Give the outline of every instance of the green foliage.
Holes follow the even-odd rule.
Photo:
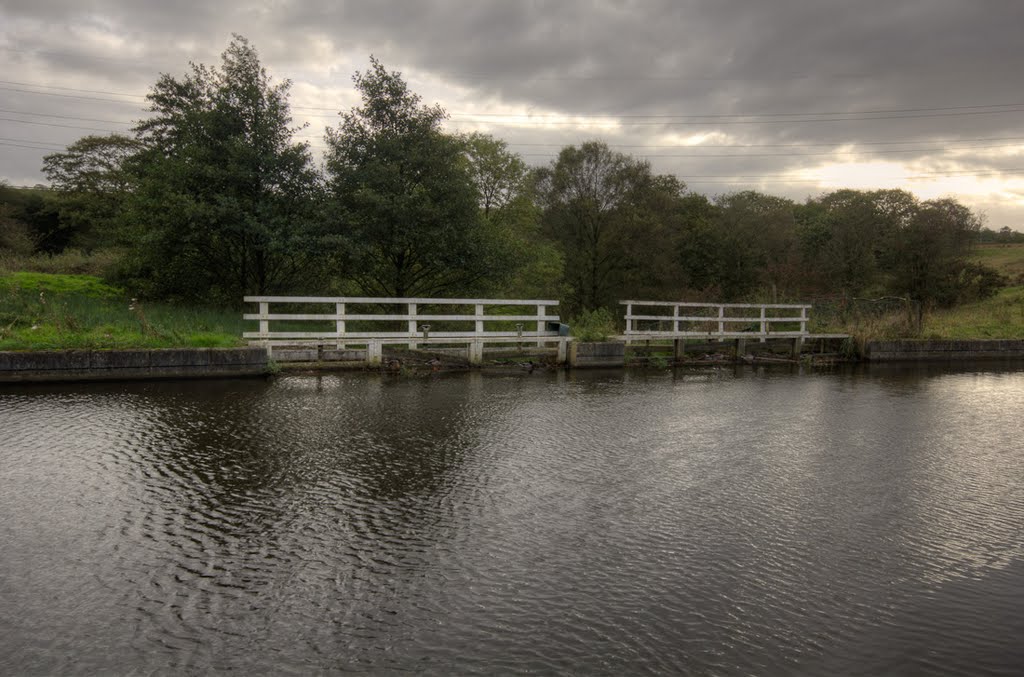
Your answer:
[[[134,272],[151,295],[238,304],[244,294],[291,291],[313,269],[308,258],[313,245],[307,231],[316,208],[319,184],[306,144],[293,143],[288,100],[290,81],[273,84],[247,40],[237,35],[222,56],[220,69],[194,64],[191,73],[180,79],[163,74],[148,96],[152,115],[137,126],[136,133],[144,148],[129,163],[138,183],[129,200],[129,217],[137,227]]]
[[[612,314],[607,308],[602,307],[587,311],[583,311],[570,322],[572,335],[582,342],[599,342],[606,341],[612,336],[618,333],[615,320]]]
[[[112,277],[120,264],[123,256],[122,252],[114,250],[99,250],[88,253],[75,249],[67,249],[57,254],[17,255],[11,252],[0,251],[0,275],[19,271],[58,274],[76,274],[91,275],[108,279]]]
[[[89,249],[114,243],[124,244],[123,219],[125,202],[134,184],[134,178],[127,168],[133,158],[143,147],[138,139],[120,134],[113,134],[106,136],[86,136],[68,146],[66,151],[45,156],[43,170],[59,198],[60,217],[75,233],[72,245]]]
[[[651,279],[660,279],[659,287],[664,288],[664,276],[672,257],[672,246],[667,246],[672,218],[681,198],[682,184],[672,177],[655,177],[648,163],[611,150],[605,143],[595,141],[563,148],[557,159],[547,167],[537,170],[535,178],[538,201],[543,210],[543,232],[560,246],[565,262],[566,304],[572,310],[591,310],[615,301],[614,297],[650,286]]]
[[[0,183],[0,233],[7,233],[1,236],[5,241],[20,240],[26,234],[35,251],[51,254],[59,252],[71,244],[76,234],[71,224],[61,219],[58,196],[52,191],[42,186],[31,188],[16,188]],[[19,253],[25,253],[24,240],[18,248]]]
[[[464,141],[441,132],[441,122],[447,115],[439,106],[424,106],[397,72],[388,72],[380,62],[372,58],[370,71],[354,75],[355,86],[362,96],[362,104],[343,114],[341,127],[327,130],[328,150],[326,164],[331,198],[328,236],[345,255],[346,266],[364,294],[390,297],[431,296],[453,293],[468,293],[504,277],[509,265],[500,232],[479,217],[479,198],[464,152]]]
[[[104,298],[119,297],[123,295],[124,291],[107,284],[97,277],[89,275],[74,275],[25,272],[18,272],[0,277],[0,293],[6,292],[11,293],[25,292],[34,293],[44,292],[51,294],[74,294],[94,298]]]
[[[1009,279],[1010,283],[1024,286],[1024,244],[1001,244],[999,245],[983,245],[975,247],[971,252],[970,260],[992,268],[1002,275]]]
[[[928,314],[925,319],[922,335],[927,338],[956,339],[977,339],[981,338],[1004,339],[1018,339],[1024,337],[1024,287],[1018,286],[1000,290],[992,297],[947,309],[940,309]]]
[[[20,276],[0,278],[0,350],[109,349],[127,348],[230,347],[242,345],[240,337],[244,324],[238,312],[174,306],[167,304],[147,305],[145,310],[135,301],[124,298],[118,291],[89,276],[36,276],[24,274]]]

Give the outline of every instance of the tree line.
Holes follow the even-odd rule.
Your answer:
[[[118,251],[115,279],[141,296],[237,306],[245,294],[289,293],[376,296],[464,296],[551,297],[563,300],[568,314],[615,305],[619,298],[798,301],[824,297],[901,295],[930,304],[947,305],[991,294],[1004,282],[995,272],[967,259],[977,240],[1012,241],[1016,233],[985,230],[979,217],[954,199],[920,200],[904,190],[838,190],[799,202],[750,190],[709,197],[688,189],[679,177],[654,173],[649,163],[594,141],[565,147],[549,165],[530,168],[504,141],[484,134],[457,135],[443,131],[444,109],[424,104],[401,77],[374,59],[352,79],[362,100],[327,130],[325,162],[318,168],[290,115],[290,81],[273,82],[247,39],[236,35],[217,66],[193,65],[185,76],[161,75],[147,96],[149,115],[125,135],[87,136],[43,160],[51,190],[0,189],[0,251],[57,253],[67,248]]]

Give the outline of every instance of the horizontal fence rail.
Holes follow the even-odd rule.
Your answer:
[[[662,302],[629,300],[620,302],[626,306],[624,340],[632,340],[650,338],[702,338],[789,337],[798,338],[811,336],[807,330],[808,314],[812,306],[800,304],[732,304],[689,302]],[[670,314],[657,311],[661,309],[670,309]],[[638,308],[647,312],[633,312]]]
[[[559,315],[548,312],[560,303],[551,300],[327,297],[245,296],[244,302],[258,304],[258,313],[244,313],[243,319],[259,322],[258,331],[243,332],[243,337],[270,349],[274,345],[292,345],[305,343],[332,344],[342,350],[348,345],[366,345],[371,363],[379,361],[382,344],[407,344],[414,350],[421,344],[467,344],[471,361],[480,361],[483,343],[511,343],[530,340],[540,347],[550,342],[558,342],[559,357],[563,358],[568,337],[562,335]],[[295,312],[305,305],[319,305],[324,312]],[[290,306],[283,312],[271,312],[271,304]],[[529,308],[531,312],[514,312],[518,308]],[[458,312],[460,308],[472,308],[472,312]],[[310,323],[318,323],[321,327],[310,327]]]

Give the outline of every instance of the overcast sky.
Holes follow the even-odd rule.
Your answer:
[[[1024,230],[1024,67],[1024,3],[1020,0],[638,0],[627,1],[515,0],[251,0],[247,2],[196,0],[0,0],[0,178],[18,186],[42,183],[41,158],[86,134],[125,130],[143,115],[144,95],[162,72],[183,76],[190,61],[215,64],[235,32],[250,38],[273,77],[293,80],[292,109],[314,151],[323,147],[322,130],[356,102],[350,77],[375,55],[391,70],[399,70],[427,103],[440,103],[450,114],[450,131],[485,131],[503,139],[530,164],[545,164],[566,144],[597,138],[624,152],[650,159],[656,172],[677,174],[692,190],[712,195],[750,188],[800,199],[836,188],[905,188],[924,198],[952,196],[987,215],[989,227]]]

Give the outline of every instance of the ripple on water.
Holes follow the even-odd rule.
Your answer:
[[[1024,405],[1023,373],[806,374],[716,370],[672,375],[537,375],[519,378],[288,377],[269,382],[233,381],[0,391],[0,572],[0,671],[27,673],[246,669],[300,674],[319,669],[479,673],[956,673],[1012,674],[1021,663],[1022,540],[1024,456],[1016,439],[1015,413]]]

